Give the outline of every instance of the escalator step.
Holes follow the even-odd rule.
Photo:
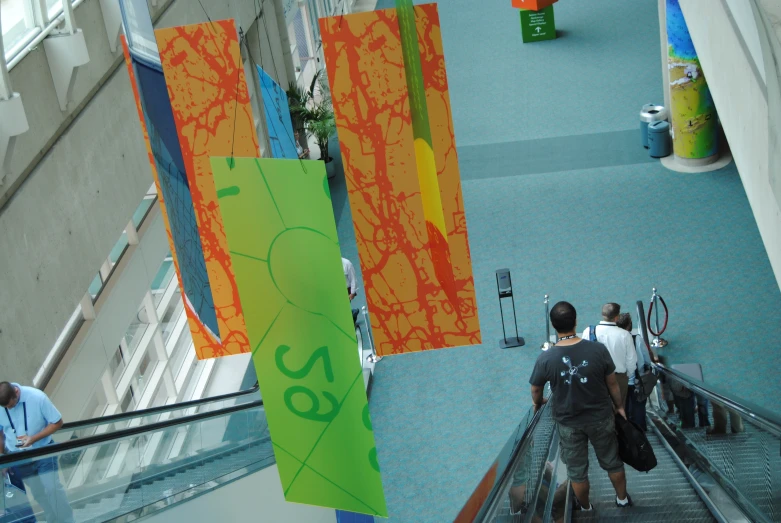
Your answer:
[[[589,448],[590,455],[589,472],[591,488],[591,501],[596,510],[595,513],[579,511],[573,512],[573,521],[584,522],[611,521],[665,522],[670,521],[696,523],[714,521],[714,518],[655,434],[649,432],[647,436],[655,451],[658,463],[657,467],[648,473],[639,472],[627,466],[626,470],[628,490],[633,500],[633,508],[620,508],[615,505],[615,492],[606,473],[599,466],[592,448]]]

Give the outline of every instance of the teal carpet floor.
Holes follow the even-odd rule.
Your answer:
[[[776,345],[781,336],[781,296],[735,166],[707,174],[678,174],[649,159],[640,145],[636,118],[641,104],[662,99],[656,2],[562,0],[555,6],[559,40],[521,45],[518,15],[507,0],[445,0],[439,3],[453,106],[483,340],[483,345],[384,358],[377,367],[370,405],[392,523],[451,522],[530,404],[528,378],[544,337],[543,295],[572,302],[579,311],[580,328],[598,321],[601,304],[615,300],[633,313],[635,300],[647,301],[654,286],[659,288],[670,308],[667,356],[674,362],[702,363],[706,381],[718,383],[736,395],[774,410],[780,384],[757,371],[781,365],[781,354]],[[520,329],[527,346],[502,352],[498,347],[501,330],[494,271],[505,266],[512,270]],[[343,256],[359,261],[342,177],[331,182]],[[380,7],[391,7],[393,0],[380,0]]]

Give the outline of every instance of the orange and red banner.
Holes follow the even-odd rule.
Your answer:
[[[187,314],[198,359],[203,359],[250,352],[246,328],[211,171],[210,156],[259,157],[259,150],[235,23],[232,19],[156,30],[155,34],[192,198],[219,330],[219,338],[194,315]]]
[[[432,242],[427,231],[417,169],[412,121],[398,18],[394,9],[321,19],[320,23],[349,196],[369,309],[373,318],[373,331],[378,354],[385,355],[475,344],[480,343],[480,333],[464,212],[438,13],[434,3],[414,7],[434,155],[456,293],[446,292],[449,282],[440,282],[432,257]]]

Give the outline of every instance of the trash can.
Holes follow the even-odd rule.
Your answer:
[[[648,140],[648,125],[654,122],[667,120],[667,111],[665,107],[653,104],[647,104],[642,107],[640,115],[641,142],[644,148],[649,149]]]
[[[650,156],[654,158],[660,158],[668,156],[671,154],[670,124],[665,121],[657,121],[648,125],[647,134],[648,132],[648,146]]]

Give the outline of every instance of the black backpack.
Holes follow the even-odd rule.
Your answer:
[[[615,414],[615,420],[616,432],[618,441],[619,455],[624,463],[639,471],[647,472],[655,468],[658,463],[651,445],[642,429],[635,423],[626,419],[619,414]]]

